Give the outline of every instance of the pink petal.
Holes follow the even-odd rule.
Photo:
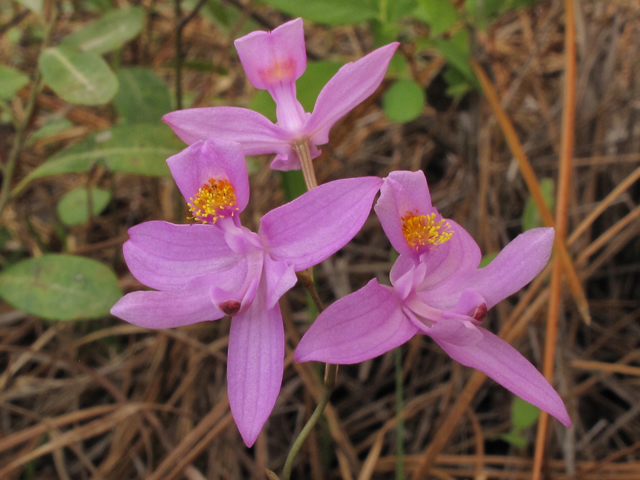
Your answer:
[[[264,215],[261,220],[259,233],[268,251],[275,260],[283,260],[293,265],[296,271],[303,270],[324,260],[348,243],[360,229],[368,217],[373,200],[383,180],[376,177],[361,177],[338,180],[321,185],[306,193],[289,203],[273,210]]]
[[[177,154],[167,159],[167,163],[176,182],[186,202],[190,203],[200,189],[208,183],[210,179],[229,181],[234,190],[236,200],[235,211],[231,211],[231,215],[238,214],[243,211],[249,201],[249,183],[244,154],[239,144],[228,142],[215,143],[211,141],[198,141]]]
[[[118,301],[111,309],[111,314],[135,325],[147,328],[158,329],[178,327],[208,320],[216,320],[224,316],[211,302],[205,288],[180,291],[139,291],[127,294]]]
[[[416,292],[424,302],[435,308],[446,310],[452,310],[457,304],[462,290],[468,286],[470,279],[474,275],[481,260],[481,252],[475,240],[458,224],[452,220],[448,220],[450,226],[453,233],[451,239],[442,244],[437,246],[431,251],[421,256],[421,261],[425,266],[428,272],[421,283],[416,287]]]
[[[468,283],[468,288],[476,289],[486,300],[487,307],[490,308],[505,298],[518,291],[526,285],[544,268],[548,261],[552,250],[555,231],[551,228],[535,228],[522,233],[507,245],[489,265],[476,271]]]
[[[506,342],[484,329],[480,327],[484,339],[473,345],[459,346],[434,338],[444,351],[461,364],[478,369],[524,400],[536,406],[554,416],[568,428],[572,423],[562,399],[537,369],[524,357],[516,350]]]
[[[267,291],[267,309],[273,308],[282,296],[297,283],[297,278],[293,266],[281,260],[274,260],[267,253],[264,260],[264,273],[266,277]]]
[[[418,330],[406,317],[402,311],[400,302],[391,288],[379,285],[374,278],[363,288],[335,302],[322,312],[302,338],[294,354],[294,358],[298,363],[312,360],[336,364],[351,364],[361,362],[378,356],[404,343],[414,336]]]
[[[231,411],[245,444],[249,447],[253,444],[274,407],[282,383],[284,364],[284,332],[281,314],[277,302],[273,309],[266,310],[266,284],[262,281],[250,308],[243,314],[232,318],[229,338],[227,372],[228,393]]]
[[[296,170],[300,170],[301,166],[300,161],[295,151],[291,150],[291,152],[287,154],[283,155],[279,154],[273,159],[269,167],[274,170],[285,171]],[[314,145],[309,145],[310,149],[311,158],[313,159],[319,156],[323,152]]]
[[[302,18],[297,18],[282,25],[270,32],[256,31],[234,41],[234,43],[243,66],[249,80],[254,87],[261,89],[270,89],[274,83],[285,82],[293,82],[303,74],[306,68],[306,53]]]
[[[383,79],[390,61],[399,43],[394,43],[381,47],[355,62],[344,65],[324,87],[318,97],[312,114],[304,128],[304,132],[310,137],[315,145],[321,145],[327,143],[330,129],[339,119],[373,93],[378,87]]]
[[[374,208],[382,226],[393,247],[401,254],[416,256],[416,252],[410,248],[402,231],[402,217],[409,213],[413,213],[417,215],[427,215],[433,212],[430,195],[426,179],[423,172],[395,171],[389,174],[381,188],[381,194]]]
[[[162,290],[181,290],[192,280],[209,274],[232,276],[243,256],[234,254],[226,244],[222,231],[212,225],[176,225],[161,221],[152,221],[140,224],[129,229],[130,239],[123,246],[124,257],[133,276],[142,283],[152,288]]]
[[[186,144],[192,144],[200,140],[213,139],[217,141],[224,141],[240,143],[245,154],[259,154],[272,153],[287,154],[290,150],[289,144],[294,135],[273,123],[261,114],[248,109],[233,107],[210,107],[204,108],[185,109],[168,113],[162,118]]]

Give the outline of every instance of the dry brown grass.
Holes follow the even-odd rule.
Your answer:
[[[112,318],[80,323],[49,324],[0,304],[0,479],[265,479],[264,468],[280,472],[292,440],[313,410],[322,385],[316,364],[294,364],[291,353],[309,321],[304,293],[298,286],[281,300],[287,335],[286,367],[281,395],[269,422],[252,450],[245,449],[228,410],[225,374],[229,319],[167,331],[147,331]],[[554,384],[566,402],[575,426],[569,431],[552,420],[540,445],[546,446],[541,478],[588,480],[640,479],[640,210],[637,180],[640,176],[640,9],[636,2],[575,2],[577,65],[574,89],[577,106],[572,128],[576,139],[567,192],[567,249],[575,274],[571,289],[565,284],[558,298],[557,345],[552,361]],[[382,176],[395,169],[425,170],[435,204],[444,215],[465,226],[486,253],[497,251],[519,232],[523,205],[538,179],[558,176],[563,128],[564,10],[561,0],[547,0],[530,9],[504,15],[488,32],[476,34],[477,59],[505,114],[477,93],[457,105],[446,100],[440,75],[444,64],[435,51],[412,64],[431,101],[421,118],[404,126],[389,122],[380,109],[381,89],[333,128],[330,143],[316,162],[319,182],[367,174]],[[496,437],[508,431],[511,394],[481,374],[454,363],[426,337],[417,337],[403,347],[406,455],[407,477],[449,479],[528,479],[532,476],[535,430],[527,431],[531,447],[517,450]],[[359,365],[340,368],[337,387],[323,422],[306,443],[294,472],[296,478],[386,479],[394,477],[396,428],[393,353]],[[29,255],[39,255],[42,249],[24,222],[27,217],[44,243],[55,252],[62,248],[51,221],[54,202],[72,186],[116,184],[115,206],[86,226],[70,230],[71,250],[114,266],[125,292],[141,288],[128,272],[120,254],[128,226],[152,219],[174,220],[175,189],[170,179],[150,179],[98,171],[38,180],[12,203],[2,220]],[[217,102],[244,105],[253,93],[231,48],[236,29],[226,35],[198,16],[184,29],[187,59],[212,60],[228,74],[185,71],[184,85],[200,107]],[[487,325],[542,368],[549,297],[559,292],[548,267],[528,288],[493,309]],[[316,268],[320,295],[327,302],[352,292],[374,276],[384,279],[390,269],[389,245],[373,215],[351,245]],[[48,154],[91,131],[111,125],[110,110],[68,106],[45,91],[39,98],[39,115],[64,115],[76,125],[72,134],[40,141],[22,153],[19,179],[43,161]],[[150,65],[171,81],[172,71],[165,66],[173,57],[172,11],[164,10],[154,18],[150,31],[122,52],[124,64]],[[372,49],[371,34],[363,27],[306,26],[309,53],[318,58],[340,56],[352,59]],[[282,203],[277,174],[269,170],[267,157],[257,159],[263,168],[252,177],[252,200],[242,222],[254,228],[261,214]],[[272,28],[284,19],[266,7],[245,7],[245,14]],[[0,148],[8,152],[13,131],[2,125]],[[35,53],[25,48],[23,68],[35,67]],[[63,18],[57,28],[64,34],[77,19]],[[504,121],[511,123],[515,135],[505,137]],[[591,325],[585,324],[585,307],[590,312]],[[582,291],[589,305],[577,303]],[[523,170],[522,155],[532,170]],[[0,36],[0,58],[5,54]]]

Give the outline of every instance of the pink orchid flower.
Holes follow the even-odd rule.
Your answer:
[[[549,259],[555,232],[550,228],[532,229],[518,236],[487,266],[479,269],[481,254],[478,245],[464,229],[452,220],[443,219],[432,204],[423,172],[397,172],[390,174],[385,180],[375,209],[384,230],[393,246],[400,254],[390,273],[392,287],[380,285],[375,279],[358,291],[339,300],[327,308],[310,327],[295,350],[294,359],[299,362],[314,360],[337,364],[353,364],[378,356],[404,343],[417,334],[429,335],[451,357],[464,365],[478,369],[520,397],[554,416],[567,426],[572,423],[560,396],[531,363],[510,345],[481,326],[490,308],[526,285],[543,269]]]
[[[235,41],[235,45],[248,78],[254,87],[268,90],[277,104],[277,125],[255,111],[234,107],[215,107],[188,109],[172,112],[162,118],[186,144],[213,138],[241,143],[245,154],[277,153],[270,167],[279,170],[293,170],[302,168],[295,147],[301,142],[309,142],[312,159],[321,153],[315,146],[327,143],[330,128],[343,116],[375,91],[383,79],[389,63],[398,45],[394,43],[384,46],[355,62],[344,65],[325,86],[318,97],[312,114],[306,113],[296,97],[296,81],[306,70],[306,53],[302,19],[298,18],[282,25],[271,32],[253,32]]]
[[[244,441],[249,447],[253,444],[274,406],[282,383],[285,339],[278,299],[298,281],[294,272],[306,269],[326,259],[353,238],[368,217],[373,200],[383,181],[376,177],[344,179],[324,184],[263,216],[257,234],[241,226],[239,216],[248,203],[249,185],[244,157],[238,144],[216,145],[209,141],[195,143],[167,161],[173,176],[190,209],[192,217],[204,224],[177,225],[161,221],[151,221],[132,227],[129,231],[130,238],[123,247],[125,259],[132,274],[142,283],[157,290],[130,292],[115,304],[110,313],[131,323],[148,328],[170,328],[232,316],[229,338],[227,372],[228,392],[231,411]]]

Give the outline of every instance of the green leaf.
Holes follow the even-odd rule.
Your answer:
[[[524,231],[534,228],[544,226],[544,222],[542,220],[538,208],[530,195],[524,206],[521,222]],[[551,211],[554,207],[554,187],[555,187],[553,179],[549,178],[543,178],[540,182],[540,186],[545,203]]]
[[[29,77],[25,75],[18,70],[8,67],[0,65],[0,99],[5,100],[10,100],[16,95],[17,91],[29,83]]]
[[[516,429],[521,429],[526,428],[534,424],[538,420],[540,413],[540,409],[536,407],[516,396],[513,401],[511,408],[511,416],[513,427]]]
[[[301,170],[292,170],[288,171],[280,171],[281,188],[283,189],[286,201],[291,201],[305,193],[307,190],[303,175]]]
[[[111,100],[118,90],[118,80],[106,63],[97,53],[80,53],[68,47],[47,48],[41,55],[39,61],[39,67],[45,83],[51,87],[57,95],[68,102],[87,105],[102,105]]]
[[[115,274],[103,264],[88,258],[70,255],[49,254],[41,257],[25,260],[8,268],[0,274],[0,297],[15,307],[29,314],[51,320],[76,320],[102,317],[108,314],[111,307],[122,295]]]
[[[86,188],[82,187],[73,190],[62,197],[57,206],[57,213],[63,223],[69,226],[78,225],[87,221],[89,217],[89,196]],[[91,188],[92,216],[98,216],[107,206],[111,198],[111,194],[108,190],[97,188]]]
[[[440,35],[450,29],[459,19],[458,13],[453,3],[449,0],[418,0],[419,9],[416,11],[416,15],[431,27],[431,34],[434,36]]]
[[[115,107],[119,114],[122,121],[128,123],[149,123],[158,122],[164,114],[171,110],[171,95],[165,82],[161,79],[150,69],[132,67],[120,69],[117,74],[119,85],[119,89],[113,100]]]
[[[322,89],[344,64],[343,62],[323,61],[316,62],[308,62],[305,73],[297,80],[296,85],[298,99],[306,112],[312,112],[317,98]],[[275,103],[267,91],[263,90],[259,90],[249,104],[249,108],[261,113],[274,122],[276,122],[276,107]]]
[[[109,12],[99,19],[92,22],[63,39],[62,46],[71,47],[82,52],[89,52],[101,54],[121,48],[124,44],[138,35],[142,29],[144,18],[144,9],[140,7],[129,7]]]
[[[392,120],[400,123],[404,123],[413,120],[419,116],[424,108],[426,99],[424,91],[421,86],[412,80],[399,80],[386,91],[383,100],[383,108],[388,117]]]
[[[368,1],[360,0],[312,0],[308,1],[292,0],[264,0],[264,2],[281,11],[295,17],[302,17],[313,22],[331,25],[342,25],[358,23],[375,18],[379,15],[377,11]]]
[[[52,136],[63,131],[68,130],[74,127],[73,123],[65,118],[59,119],[53,119],[49,121],[33,133],[29,135],[28,141],[26,143],[27,146],[31,145],[37,140],[41,138]]]
[[[43,11],[43,0],[15,0],[19,3],[33,12],[39,15],[41,15]]]
[[[528,445],[528,441],[520,432],[516,431],[511,431],[504,434],[499,435],[498,438],[502,439],[510,444],[519,448],[523,448]]]
[[[486,266],[493,261],[498,254],[499,253],[490,253],[482,256],[481,261],[478,267],[478,268],[482,268]]]
[[[97,133],[78,143],[59,152],[24,178],[15,188],[14,194],[18,193],[29,182],[34,179],[54,174],[88,172],[94,164],[98,164],[112,171],[155,176],[169,175],[169,170],[166,164],[166,159],[183,149],[184,145],[166,125],[139,125],[121,126],[115,127],[108,131]]]
[[[476,89],[479,89],[478,82],[470,65],[470,54],[469,35],[466,30],[460,30],[453,35],[450,39],[437,39],[433,42],[436,49],[445,57],[452,67],[456,68]]]

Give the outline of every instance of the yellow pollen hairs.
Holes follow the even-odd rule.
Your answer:
[[[450,225],[443,219],[436,222],[435,219],[436,214],[432,213],[428,215],[417,215],[412,212],[408,212],[401,218],[402,222],[402,231],[407,242],[413,251],[417,251],[424,246],[437,246],[449,240],[454,232],[450,229]]]
[[[239,209],[235,207],[236,203],[235,191],[232,185],[225,179],[218,180],[210,177],[207,184],[200,188],[195,196],[190,198],[191,201],[188,203],[189,209],[193,216],[188,218],[197,220],[203,223],[208,223],[207,218],[212,217],[212,223],[216,223],[219,218],[225,218],[225,214],[231,209],[230,215],[233,216]]]

